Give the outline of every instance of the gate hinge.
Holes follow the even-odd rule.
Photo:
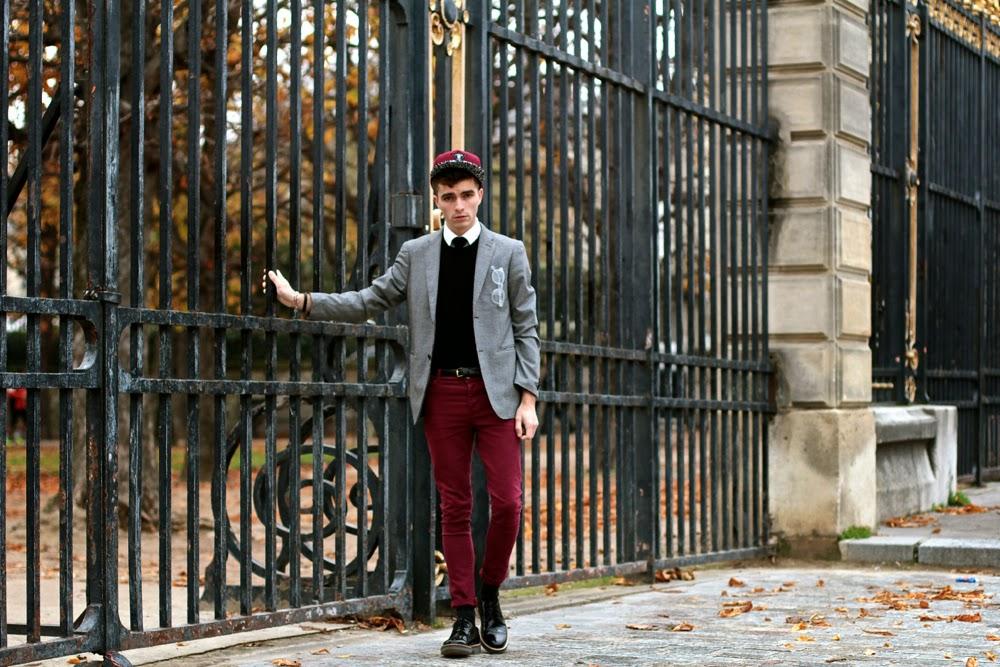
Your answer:
[[[83,295],[84,299],[98,301],[106,303],[121,304],[121,293],[116,291],[106,290],[95,288],[88,288]]]

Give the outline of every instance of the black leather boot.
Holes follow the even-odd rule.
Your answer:
[[[458,618],[454,623],[451,635],[441,646],[441,654],[446,657],[454,657],[458,658],[467,657],[480,652],[481,647],[480,634],[473,621],[466,618]]]
[[[490,600],[480,600],[480,614],[482,631],[481,642],[486,651],[490,653],[502,653],[506,650],[508,641],[508,632],[498,599]]]

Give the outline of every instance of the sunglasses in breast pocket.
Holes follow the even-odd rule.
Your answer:
[[[505,293],[504,289],[505,279],[505,272],[503,267],[491,267],[491,280],[496,286],[491,293],[491,300],[498,308],[502,308],[505,303]]]

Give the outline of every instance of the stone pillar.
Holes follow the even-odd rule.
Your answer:
[[[769,4],[769,112],[779,134],[772,169],[769,262],[769,315],[771,354],[776,367],[778,412],[769,429],[770,510],[772,532],[795,542],[808,537],[831,538],[851,525],[876,526],[876,433],[871,407],[870,299],[871,233],[869,211],[871,192],[870,158],[871,112],[867,88],[870,39],[865,20],[867,4],[864,0],[772,0]]]

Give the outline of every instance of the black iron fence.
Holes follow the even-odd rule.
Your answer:
[[[0,664],[93,650],[120,661],[120,650],[376,609],[430,617],[446,591],[435,557],[435,502],[421,432],[411,427],[404,396],[408,330],[398,311],[365,325],[296,321],[255,288],[264,267],[281,267],[294,284],[325,291],[360,288],[385,269],[402,242],[424,231],[429,219],[428,168],[432,147],[428,111],[450,105],[447,40],[433,47],[432,35],[464,16],[452,6],[393,0],[148,3],[48,4],[2,3],[0,106],[12,122],[0,125],[0,201],[5,202],[0,279],[0,383],[13,394],[0,408],[0,606]],[[679,0],[654,7],[632,2],[477,2],[469,3],[466,33],[467,146],[482,153],[491,173],[484,223],[526,241],[539,297],[543,358],[541,434],[524,448],[525,512],[512,568],[514,587],[598,575],[646,573],[670,565],[763,553],[766,540],[767,309],[766,304],[766,3]],[[481,487],[474,526],[480,539],[488,510]]]
[[[958,406],[959,475],[980,480],[1000,470],[1000,297],[1000,175],[992,165],[990,148],[1000,142],[1000,26],[986,14],[972,12],[964,4],[943,0],[915,3],[881,0],[873,5],[871,22],[873,38],[872,81],[873,125],[873,338],[875,399],[884,402],[924,401]]]

